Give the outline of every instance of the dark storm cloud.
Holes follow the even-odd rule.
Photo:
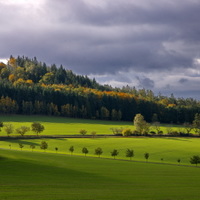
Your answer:
[[[188,82],[188,79],[182,78],[179,80],[179,83],[184,84],[182,83]]]
[[[144,87],[153,88],[159,87],[155,80],[159,81],[160,73],[176,73],[185,72],[183,77],[179,76],[173,79],[173,85],[180,85],[188,77],[198,77],[200,65],[196,60],[200,58],[200,28],[199,24],[200,12],[200,0],[142,0],[138,1],[126,0],[107,0],[103,1],[91,0],[17,0],[0,0],[0,58],[6,58],[11,55],[23,55],[31,57],[35,56],[40,60],[50,64],[61,64],[77,73],[93,75],[112,75],[115,82],[120,82],[135,83],[139,81],[139,85]],[[171,77],[166,75],[163,85],[170,83]],[[191,72],[186,72],[189,68]],[[189,83],[192,83],[191,78]]]
[[[141,77],[137,77],[138,81],[139,81],[139,85],[138,86],[142,88],[151,89],[155,88],[154,87],[154,81],[146,77],[142,77],[141,79]]]
[[[58,20],[64,25],[69,25],[69,29],[73,32],[74,37],[69,37],[67,33],[64,38],[72,42],[72,47],[77,47],[68,50],[69,52],[64,51],[61,57],[63,61],[81,72],[85,70],[91,73],[96,73],[115,72],[123,68],[127,69],[132,68],[137,71],[167,70],[176,67],[186,68],[192,66],[196,50],[200,48],[192,42],[195,37],[195,41],[200,37],[198,33],[200,29],[198,25],[199,23],[198,19],[200,8],[198,1],[178,1],[174,2],[170,1],[141,1],[141,4],[135,4],[130,1],[106,1],[103,6],[92,5],[86,1],[76,0],[78,1],[68,1],[61,0],[57,1],[49,1],[49,9],[54,8],[54,20]],[[183,42],[183,49],[176,48],[176,42]],[[75,30],[71,23],[77,25]],[[58,11],[61,15],[55,15]],[[75,35],[78,39],[76,42]],[[63,52],[59,52],[59,56]]]
[[[199,14],[200,16],[200,2],[196,1],[155,1],[155,0],[135,2],[129,0],[125,1],[120,0],[114,1],[108,0],[103,2],[102,5],[98,5],[98,1],[68,0],[49,0],[44,2],[40,7],[28,11],[26,7],[15,5],[4,4],[0,0],[1,18],[0,22],[4,28],[0,32],[1,48],[1,56],[5,57],[11,54],[24,54],[30,56],[34,55],[48,62],[62,64],[80,73],[89,73],[98,74],[107,72],[111,73],[131,68],[137,71],[168,70],[177,67],[183,68],[192,67],[196,54],[200,49],[199,45],[200,37]],[[177,46],[177,42],[181,43],[181,47]]]

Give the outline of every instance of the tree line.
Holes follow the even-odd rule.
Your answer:
[[[195,164],[197,166],[200,162],[200,156],[198,155],[192,155],[194,156],[190,157],[190,162],[191,164]],[[132,149],[127,148],[125,152],[125,156],[131,160],[135,155],[134,150]],[[94,151],[94,154],[98,156],[100,159],[100,157],[103,153],[103,149],[101,147],[97,147]],[[46,151],[47,148],[48,150],[48,143],[46,141],[42,141],[40,145],[39,145],[42,150]],[[119,155],[119,151],[117,149],[113,149],[110,153],[110,154],[114,159]],[[83,147],[82,149],[82,153],[86,156],[89,152],[89,151],[87,147]],[[143,154],[146,161],[147,162],[148,162],[150,155],[150,153],[146,152]],[[69,148],[69,152],[71,153],[71,156],[75,150],[74,146],[70,146]],[[37,147],[33,144],[31,144],[30,147],[32,150],[32,151]],[[22,143],[19,143],[19,148],[22,150],[24,146]],[[181,160],[179,157],[177,160],[178,164],[182,163],[181,162]],[[59,147],[55,147],[55,150],[57,154],[58,148]],[[164,160],[164,158],[159,159],[163,162]],[[9,145],[9,146],[11,150],[11,145]]]
[[[38,137],[39,133],[43,132],[45,128],[41,123],[37,122],[33,122],[31,125],[31,127],[26,126],[22,126],[15,129],[13,125],[13,124],[8,123],[4,124],[3,122],[0,122],[0,132],[3,127],[6,133],[8,137],[9,136],[15,131],[16,133],[22,135],[20,136],[24,136],[27,132],[32,131],[33,131]]]
[[[187,99],[175,98],[172,94],[169,98],[161,95],[155,96],[151,90],[144,90],[146,89],[137,90],[128,86],[121,88],[113,88],[110,86],[98,84],[95,79],[91,80],[86,76],[77,75],[61,66],[58,69],[56,65],[48,66],[44,63],[37,61],[37,58],[31,59],[24,57],[15,58],[11,56],[7,64],[0,63],[0,114],[27,114],[31,115],[35,114],[61,116],[68,117],[94,119],[131,121],[133,117],[138,113],[142,114],[148,122],[152,122],[152,117],[156,114],[160,122],[165,123],[177,123],[192,122],[196,113],[200,113],[200,102],[191,98]]]

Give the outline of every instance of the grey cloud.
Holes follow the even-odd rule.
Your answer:
[[[179,83],[184,84],[182,83],[188,82],[188,79],[184,78],[181,78],[179,81]]]
[[[148,89],[153,89],[155,84],[154,81],[147,77],[137,77],[137,78],[139,82],[139,87],[145,88]]]
[[[56,1],[50,0],[40,9],[38,14],[34,11],[24,11],[23,8],[12,6],[4,6],[2,12],[3,18],[8,19],[10,14],[9,26],[10,32],[5,32],[1,31],[0,36],[5,50],[3,56],[10,53],[15,54],[19,54],[23,53],[36,56],[50,62],[61,63],[79,73],[93,73],[100,74],[108,72],[113,73],[124,69],[128,69],[132,68],[137,71],[167,70],[176,67],[184,68],[191,67],[193,63],[193,54],[199,47],[191,45],[192,49],[181,52],[171,49],[166,49],[162,42],[175,41],[188,35],[187,42],[190,38],[190,34],[193,35],[199,26],[195,26],[196,21],[193,21],[194,30],[188,30],[187,25],[198,16],[198,3],[185,1],[174,3],[166,1],[156,2],[151,0],[149,4],[142,0],[140,4],[135,4],[129,0],[125,2],[120,0],[114,2],[107,0],[104,7],[91,5],[85,1],[81,0],[72,1],[60,0]],[[188,14],[186,19],[184,11]],[[17,13],[13,12],[17,7]],[[188,32],[183,29],[183,28],[187,28]],[[6,23],[3,24],[6,28]]]
[[[164,72],[170,72],[175,69],[184,71],[195,68],[196,72],[198,67],[194,60],[199,57],[200,47],[200,28],[199,24],[200,12],[200,1],[196,0],[143,0],[139,1],[125,0],[107,0],[103,1],[81,0],[34,0],[44,2],[41,6],[32,8],[27,5],[25,6],[14,4],[9,5],[0,0],[0,22],[1,26],[0,35],[0,58],[6,58],[11,54],[15,56],[19,55],[23,55],[31,57],[35,56],[40,60],[50,64],[55,63],[59,65],[63,64],[66,68],[71,69],[77,73],[99,75],[105,74],[116,75],[115,81],[131,83],[131,79],[121,75],[117,72],[127,72],[132,69],[135,73],[135,77],[139,73],[153,73],[158,74]],[[151,88],[156,88],[156,83],[145,74],[144,77],[138,79],[140,86]],[[199,72],[191,73],[187,75],[194,78],[199,76]],[[178,79],[179,83],[183,83],[185,79]],[[97,5],[99,3],[104,5]]]

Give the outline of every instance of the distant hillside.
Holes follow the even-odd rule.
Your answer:
[[[152,118],[156,116],[157,120],[161,122],[176,123],[190,122],[194,119],[194,115],[200,112],[200,102],[193,99],[189,99],[175,98],[172,94],[169,98],[161,95],[157,96],[150,90],[137,90],[128,86],[121,88],[114,88],[97,83],[95,79],[91,80],[86,76],[77,75],[70,70],[66,70],[62,65],[58,68],[55,64],[48,66],[44,63],[37,61],[37,58],[31,59],[24,57],[15,58],[11,56],[7,64],[0,63],[0,113],[5,114],[17,113],[18,114],[28,114],[59,115],[69,117],[96,119],[117,120],[132,120],[137,113],[141,113],[148,122],[152,121]]]

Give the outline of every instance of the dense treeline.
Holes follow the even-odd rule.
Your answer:
[[[91,80],[86,76],[75,75],[72,71],[64,69],[63,67],[57,68],[56,65],[48,66],[44,63],[38,62],[36,58],[32,59],[22,57],[14,58],[11,56],[7,64],[0,63],[0,113],[7,114],[17,113],[20,114],[30,114],[59,115],[69,117],[96,119],[117,120],[132,120],[137,113],[141,113],[148,122],[152,121],[152,117],[156,114],[159,122],[174,123],[192,122],[195,114],[200,112],[200,102],[193,99],[177,99],[172,95],[169,97],[165,97],[161,95],[157,96],[156,97],[152,91],[143,89],[141,90],[137,90],[128,86],[121,89],[108,86],[103,86],[97,83],[95,79]]]

